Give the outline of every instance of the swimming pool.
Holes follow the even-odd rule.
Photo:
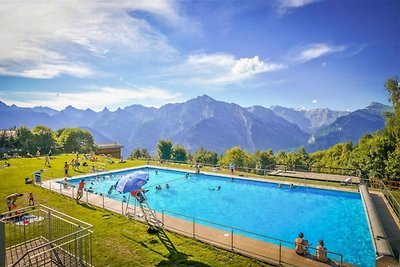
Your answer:
[[[295,239],[299,232],[303,232],[307,240],[315,246],[320,238],[324,240],[328,250],[343,254],[345,262],[362,266],[375,266],[375,256],[370,234],[360,195],[356,193],[345,192],[297,186],[293,188],[286,186],[280,188],[274,183],[252,181],[219,176],[200,174],[184,178],[186,173],[178,171],[149,168],[141,168],[133,170],[101,175],[107,179],[97,181],[94,176],[86,178],[87,187],[92,186],[95,192],[107,195],[108,188],[116,182],[119,176],[138,170],[147,171],[150,175],[149,181],[144,187],[150,189],[146,195],[150,206],[157,211],[168,210],[217,223],[284,240],[291,241]],[[122,201],[123,195],[117,193],[108,197]],[[155,185],[162,184],[163,190],[156,190]],[[78,183],[80,179],[70,179],[70,183]],[[221,186],[219,191],[209,190]],[[169,189],[165,189],[165,184],[168,180]]]

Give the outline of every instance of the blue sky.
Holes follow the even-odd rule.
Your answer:
[[[112,110],[134,104],[158,107],[167,103],[182,102],[200,95],[206,94],[218,100],[235,103],[245,106],[261,105],[267,107],[274,105],[309,109],[323,107],[340,110],[353,110],[365,107],[373,101],[387,104],[388,95],[384,88],[385,79],[399,74],[400,67],[400,1],[303,0],[169,1],[70,1],[6,1],[0,7],[0,100],[8,104],[28,107],[37,106],[47,106],[60,110],[69,105],[84,109],[102,110],[105,106]]]

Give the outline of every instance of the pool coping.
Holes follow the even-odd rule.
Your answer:
[[[181,219],[156,212],[157,219],[162,218],[168,221],[175,221],[172,226],[164,225],[166,229],[201,241],[225,249],[233,251],[268,263],[285,265],[283,261],[276,260],[269,258],[272,256],[264,256],[271,250],[276,251],[280,247],[269,242],[234,234],[235,238],[244,247],[251,247],[256,253],[238,249],[231,249],[225,243],[219,244],[206,237],[196,236],[194,237],[184,231],[187,224],[192,224],[187,220]],[[86,202],[107,210],[121,214],[125,216],[127,211],[126,206],[123,202],[92,193],[86,191],[82,201],[84,202],[86,197]],[[294,261],[296,266],[326,266],[328,265],[309,258],[297,256],[293,250],[283,246],[279,249],[283,254],[283,258],[289,261],[288,265],[292,265]],[[139,166],[126,168],[116,170],[92,173],[80,175],[68,178],[68,180],[73,179],[80,179],[97,175],[109,174],[126,171],[144,168],[152,168],[176,171],[185,172],[194,174],[195,172],[190,170],[150,165]],[[294,183],[286,182],[278,182],[274,180],[266,178],[246,177],[235,175],[224,174],[202,171],[201,173],[206,175],[237,179],[260,182],[265,182],[279,184],[279,183],[289,185]],[[43,181],[40,186],[73,198],[75,195],[75,188],[63,189],[62,183],[58,183],[59,189],[51,186],[51,183],[63,181],[65,177]],[[298,183],[296,186],[305,186],[315,188],[332,190],[342,192],[352,192],[356,194],[357,190],[350,188],[337,188],[330,186],[318,186]],[[227,235],[226,231],[200,224],[197,224],[197,227],[204,228],[204,233],[210,233],[214,236]],[[144,219],[137,216],[136,220],[144,222]],[[346,266],[353,266],[347,263],[342,263]]]

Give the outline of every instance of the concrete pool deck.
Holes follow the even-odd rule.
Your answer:
[[[253,258],[272,264],[284,266],[308,266],[312,267],[325,266],[339,266],[340,262],[331,262],[331,264],[323,263],[312,259],[312,253],[307,257],[303,257],[296,254],[293,249],[281,246],[236,234],[229,231],[224,231],[197,223],[192,222],[156,212],[157,218],[163,223],[164,229],[196,239],[202,242],[228,250]],[[136,220],[144,222],[143,216],[139,207],[134,208],[133,204],[127,209],[126,204],[116,200],[111,199],[92,193],[85,192],[80,203],[88,203],[98,207],[102,208],[124,215],[128,212],[134,213]],[[68,197],[75,197],[77,190],[72,188],[64,189],[61,184],[57,184],[53,181],[46,181],[42,183],[43,187],[62,194]],[[343,266],[353,266],[351,265],[343,262]]]
[[[156,213],[157,217],[164,225],[164,229],[184,235],[221,248],[229,250],[254,258],[273,264],[284,266],[328,266],[330,265],[313,260],[311,255],[307,258],[295,254],[293,249],[254,239],[233,232],[220,230],[218,229],[178,218],[164,214]],[[126,204],[119,201],[107,198],[96,194],[85,192],[81,202],[89,203],[96,206],[118,213],[125,215],[127,211],[135,213],[136,220],[144,221],[143,217],[137,216],[141,214],[140,208],[132,208],[126,209]],[[57,179],[43,182],[41,186],[69,197],[76,197],[76,189],[64,189],[61,183],[55,183],[55,181],[61,181],[64,179]],[[280,181],[261,178],[252,178],[239,176],[225,175],[223,176],[234,178],[257,181],[278,183]],[[352,188],[343,187],[339,188],[331,186],[324,186],[306,185],[321,188],[325,188],[343,191],[357,191]],[[148,165],[136,168],[147,167],[181,171],[186,171],[180,169],[166,168]],[[220,176],[221,174],[217,173],[201,172],[205,174]],[[92,174],[76,177],[72,179],[78,179],[87,176],[92,176]],[[135,169],[135,168],[128,168],[123,170],[114,170],[117,172]],[[339,264],[332,262],[331,266],[336,266]],[[387,266],[397,266],[390,262]],[[315,250],[311,250],[311,254],[315,254]],[[351,266],[350,264],[344,263],[344,266]],[[304,185],[299,183],[300,187]]]

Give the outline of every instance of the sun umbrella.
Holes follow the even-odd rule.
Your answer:
[[[123,193],[131,192],[136,190],[140,188],[145,184],[146,184],[149,179],[149,174],[146,172],[141,171],[137,171],[123,176],[118,180],[114,187],[118,192]]]

